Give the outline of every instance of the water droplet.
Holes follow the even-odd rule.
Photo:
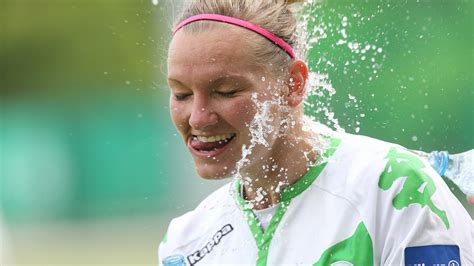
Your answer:
[[[348,20],[346,16],[345,15],[342,19],[341,23],[343,27],[346,27],[347,25],[347,20]]]
[[[152,0],[152,4],[156,6],[157,5],[159,4],[159,0]]]
[[[411,140],[412,138],[412,141],[416,142],[418,139],[418,137],[416,136],[412,136]]]

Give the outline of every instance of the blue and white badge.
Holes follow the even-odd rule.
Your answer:
[[[443,265],[448,266],[460,266],[461,264],[459,247],[456,245],[431,245],[427,246],[421,246],[409,247],[405,248],[405,266],[439,266]]]
[[[180,255],[174,255],[166,257],[163,261],[162,260],[163,266],[186,266],[185,260],[184,256]]]

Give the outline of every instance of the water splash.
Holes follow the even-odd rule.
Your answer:
[[[281,98],[278,98],[273,100],[259,101],[257,93],[252,93],[252,101],[255,105],[257,111],[254,117],[248,126],[250,133],[251,138],[249,146],[244,145],[242,148],[242,156],[240,160],[236,163],[236,174],[240,173],[241,170],[250,163],[250,156],[257,145],[261,145],[265,147],[269,147],[268,136],[275,134],[276,129],[274,127],[271,123],[274,118],[274,107],[282,107]]]
[[[375,43],[355,39],[351,34],[351,26],[354,19],[363,19],[362,15],[358,13],[342,15],[338,13],[337,20],[332,22],[326,18],[318,16],[322,3],[318,1],[308,1],[300,8],[296,35],[298,39],[295,47],[299,59],[309,57],[308,63],[310,68],[306,96],[304,100],[305,115],[303,123],[303,130],[306,136],[316,136],[303,140],[310,143],[313,151],[319,154],[317,161],[313,161],[308,153],[304,153],[308,169],[315,164],[328,160],[320,155],[329,147],[329,137],[346,131],[341,126],[333,108],[332,100],[336,92],[329,76],[330,71],[341,67],[344,73],[355,72],[363,72],[361,68],[365,66],[362,62],[368,62],[375,76],[370,78],[374,78],[381,67],[383,49]],[[241,159],[236,163],[234,178],[240,178],[242,185],[255,194],[255,198],[247,202],[249,209],[260,203],[265,199],[266,192],[260,187],[256,188],[252,187],[252,178],[240,176],[241,170],[250,164],[252,154],[258,146],[269,148],[271,145],[268,140],[276,135],[282,135],[286,132],[280,132],[285,126],[278,128],[272,122],[276,119],[275,114],[284,113],[291,113],[287,110],[280,109],[285,105],[282,98],[277,98],[272,100],[262,101],[254,93],[252,100],[256,108],[256,114],[248,126],[251,138],[250,144],[242,147]],[[330,58],[327,54],[317,54],[313,52],[325,43],[343,50],[348,55],[346,60],[340,66],[337,59]],[[279,183],[270,189],[278,193],[288,184],[288,173],[283,169],[272,169],[281,167],[276,165],[262,165],[263,170],[278,172]],[[345,104],[346,108],[358,110],[360,102],[354,95],[348,93]],[[366,116],[361,111],[348,127],[354,127],[356,132],[360,132],[361,124],[358,119]],[[287,121],[281,121],[288,128],[294,126],[295,121],[290,117]],[[266,81],[267,77],[261,77],[262,82]],[[268,87],[269,91],[277,89]],[[275,107],[281,108],[275,112]]]
[[[308,82],[308,91],[305,102],[305,113],[317,121],[328,126],[337,131],[344,132],[334,111],[334,101],[344,101],[344,107],[351,110],[351,114],[339,113],[346,117],[345,128],[359,133],[365,115],[361,110],[362,101],[350,94],[345,100],[343,95],[335,97],[336,89],[331,83],[329,73],[337,71],[351,78],[358,75],[364,75],[367,84],[378,78],[386,57],[381,43],[386,40],[377,34],[373,37],[368,35],[367,40],[359,40],[356,33],[356,29],[373,20],[383,13],[383,8],[379,7],[375,12],[364,14],[354,6],[348,7],[348,11],[344,10],[336,10],[328,7],[326,1],[308,1],[299,8],[297,31],[298,38],[296,48],[298,56],[307,60],[311,73]],[[334,51],[330,53],[324,52],[329,50]],[[351,121],[346,122],[347,118]]]
[[[257,147],[270,148],[269,139],[286,136],[289,130],[293,129],[296,125],[295,120],[282,96],[276,96],[269,100],[260,100],[257,93],[253,93],[251,99],[255,106],[256,112],[251,122],[247,125],[251,137],[249,146],[245,145],[242,148],[241,158],[236,164],[233,179],[241,179],[241,184],[246,187],[248,192],[255,192],[255,198],[246,202],[248,208],[252,208],[257,205],[261,204],[266,200],[267,192],[261,187],[253,187],[253,181],[260,181],[255,177],[241,177],[241,170],[247,166],[254,160],[251,156]],[[277,173],[278,183],[270,188],[273,192],[280,193],[282,188],[288,186],[288,169],[274,163],[267,165],[262,165],[262,169],[265,172]],[[315,131],[328,137],[333,135],[333,131],[327,127],[314,121],[305,115],[303,122],[303,131],[313,136]],[[316,135],[311,138],[305,138],[301,137],[300,141],[304,141],[312,146],[311,152],[322,155],[329,145],[329,139],[320,135]],[[304,152],[307,169],[326,160],[326,158],[319,156],[316,161],[312,160],[309,152]],[[269,92],[279,89],[270,85],[267,89]],[[276,117],[275,114],[285,114],[281,117]],[[280,123],[274,123],[280,119]],[[266,175],[260,178],[267,178]],[[236,193],[232,190],[231,193]]]
[[[307,62],[313,72],[310,76],[308,93],[304,108],[314,121],[322,122],[339,132],[344,131],[339,122],[332,108],[333,97],[336,93],[336,89],[331,84],[329,74],[332,70],[337,70],[350,78],[364,74],[365,82],[368,85],[376,80],[383,69],[384,63],[387,57],[382,47],[390,43],[385,32],[379,30],[375,32],[366,34],[366,40],[361,40],[351,34],[358,28],[362,28],[384,14],[384,8],[392,8],[389,3],[377,5],[377,9],[366,12],[362,9],[357,10],[355,5],[347,5],[347,11],[336,10],[331,8],[323,10],[326,1],[309,1],[303,5],[298,25],[298,54],[303,58],[308,58]],[[353,95],[348,94],[343,106],[351,112],[351,120],[345,123],[345,129],[352,129],[358,134],[361,129],[361,120],[365,118],[366,114],[360,111],[360,104],[363,102]],[[472,159],[470,164],[463,165],[455,176],[459,178],[456,183],[464,193],[472,194],[474,190],[474,180],[471,175],[472,169]],[[414,142],[419,141],[419,136],[414,135],[410,138]],[[329,50],[333,50],[330,54],[318,52]],[[416,78],[408,77],[408,81],[413,82]],[[367,108],[372,111],[377,111],[377,107]],[[315,122],[319,131],[321,123]],[[430,107],[426,104],[422,106],[426,110]],[[412,50],[407,50],[409,55]],[[423,38],[423,34],[419,38]],[[374,98],[374,94],[370,95]]]
[[[384,66],[386,56],[384,46],[390,43],[382,31],[375,34],[368,34],[367,40],[360,40],[353,34],[354,28],[360,28],[363,24],[373,20],[383,13],[383,8],[379,7],[375,13],[369,14],[363,14],[358,11],[349,12],[331,9],[327,12],[319,12],[324,2],[310,0],[304,4],[299,15],[296,35],[298,39],[295,49],[299,58],[308,58],[310,69],[306,97],[304,103],[306,116],[304,130],[308,132],[316,132],[330,136],[346,131],[341,126],[333,108],[333,97],[336,93],[336,89],[333,85],[328,73],[335,70],[342,73],[352,80],[353,76],[364,74],[365,84],[369,84],[377,79]],[[256,96],[254,98],[258,111],[249,128],[253,139],[248,147],[244,146],[242,150],[242,159],[237,164],[237,173],[247,164],[253,149],[258,145],[269,146],[266,137],[274,133],[265,124],[268,111],[264,102],[258,102]],[[361,120],[367,116],[360,108],[363,102],[354,95],[349,93],[343,96],[345,108],[351,110],[349,122],[345,123],[345,127],[359,133],[362,127]],[[319,139],[312,139],[314,149],[320,151],[325,150],[329,144]],[[256,200],[249,202],[249,208],[260,202],[263,197],[262,188],[248,188],[257,192]],[[285,184],[281,182],[272,190],[279,193]],[[241,180],[243,184],[250,185],[252,180],[248,178]],[[377,107],[368,108],[368,110],[377,112]],[[318,52],[332,50],[330,54]],[[412,140],[417,141],[419,137],[413,136]],[[307,162],[310,162],[309,157],[305,155]],[[328,13],[330,17],[323,17]],[[370,97],[375,98],[373,92]],[[266,81],[264,76],[261,81]],[[264,168],[270,167],[263,164]],[[328,158],[320,158],[324,161]]]

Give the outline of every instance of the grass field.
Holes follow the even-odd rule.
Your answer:
[[[5,256],[2,265],[157,265],[157,248],[160,241],[163,236],[169,221],[168,215],[159,217],[143,217],[131,219],[90,220],[90,221],[36,225],[32,226],[12,225],[7,227],[6,237]]]

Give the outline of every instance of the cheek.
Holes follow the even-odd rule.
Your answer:
[[[254,103],[249,99],[245,99],[234,102],[231,106],[232,106],[227,112],[229,117],[232,117],[232,121],[234,121],[234,126],[238,127],[241,130],[245,129],[243,128],[248,128],[248,126],[254,117],[256,113],[256,107]]]
[[[170,102],[170,114],[173,122],[176,128],[180,131],[186,130],[188,124],[188,120],[187,118],[188,116],[186,112],[186,106],[183,104],[179,102],[175,101],[171,99]]]

